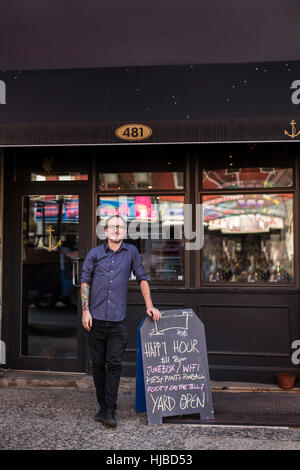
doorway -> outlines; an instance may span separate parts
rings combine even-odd
[[[78,186],[78,184],[70,184],[62,186],[43,187],[37,186],[29,191],[23,188],[13,194],[9,211],[15,215],[8,218],[4,263],[7,283],[6,294],[10,299],[6,304],[9,310],[8,327],[9,334],[8,349],[9,366],[16,369],[79,372],[86,371],[86,356],[85,333],[81,325],[80,279],[82,263],[90,246],[91,209],[88,186]]]

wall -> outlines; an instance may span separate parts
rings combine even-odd
[[[3,238],[3,152],[0,148],[0,341],[2,337],[2,258]],[[0,342],[0,364],[5,364],[5,349],[4,344]]]
[[[292,341],[299,338],[300,324],[299,314],[300,302],[299,292],[291,292],[286,289],[279,291],[273,288],[265,289],[255,288],[251,289],[231,288],[220,288],[208,289],[158,289],[152,288],[152,297],[154,305],[161,310],[165,310],[177,308],[192,308],[204,324],[205,330],[211,379],[223,381],[237,381],[271,383],[275,381],[275,373],[286,371],[293,372],[299,375],[299,367],[293,365],[291,361],[291,349]],[[124,375],[135,375],[136,341],[136,328],[145,316],[145,311],[143,299],[137,289],[131,289],[128,298],[128,321],[129,327],[132,332],[125,359],[124,368]]]

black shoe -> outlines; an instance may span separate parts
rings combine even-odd
[[[115,418],[115,413],[114,409],[107,409],[105,415],[104,419],[101,420],[102,423],[110,427],[114,427],[113,428],[117,426],[117,422]]]
[[[105,408],[100,408],[96,415],[95,416],[95,420],[98,422],[103,422],[103,420],[106,416],[106,412]]]

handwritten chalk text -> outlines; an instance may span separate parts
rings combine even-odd
[[[194,352],[199,353],[199,351],[196,347],[197,343],[198,345],[198,340],[196,339],[195,339],[188,341],[188,342],[176,340],[173,340],[173,344],[174,352],[177,352],[181,354],[186,353],[190,353]]]

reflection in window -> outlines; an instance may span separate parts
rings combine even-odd
[[[208,282],[228,281],[233,282],[288,282],[293,281],[293,260],[294,256],[293,237],[293,194],[247,194],[241,195],[236,194],[232,195],[203,196],[205,240],[202,252],[202,280]]]
[[[58,174],[54,175],[54,174],[50,175],[38,173],[31,173],[31,182],[42,182],[57,181],[55,182],[64,181],[87,181],[88,179],[88,175],[86,174],[82,174],[74,172],[68,172],[68,174]]]
[[[292,168],[277,168],[269,167],[247,168],[236,168],[228,166],[228,168],[220,169],[203,170],[202,175],[202,185],[203,189],[218,189],[241,188],[265,188],[288,187],[293,186],[293,172]]]
[[[88,150],[72,148],[67,150],[64,147],[60,148],[26,149],[22,162],[18,162],[17,173],[18,171],[18,178],[21,182],[25,176],[26,183],[36,182],[41,183],[45,182],[88,181],[88,171],[89,157]]]
[[[97,214],[100,218],[97,231],[98,237],[105,239],[103,229],[105,224],[105,220],[112,215],[119,214],[127,220],[127,235],[125,241],[134,243],[138,248],[142,256],[145,269],[151,280],[170,281],[184,281],[184,241],[183,237],[184,217],[184,196],[146,196],[105,197],[99,196]]]
[[[114,190],[130,190],[145,189],[143,190],[152,189],[174,189],[178,190],[183,189],[183,172],[130,172],[126,173],[99,173],[99,191]]]
[[[23,262],[22,281],[23,285],[22,306],[22,338],[21,351],[24,356],[58,357],[73,358],[77,357],[77,301],[78,291],[72,284],[73,261],[78,255],[79,200],[78,196],[68,195],[32,195],[23,197]]]

